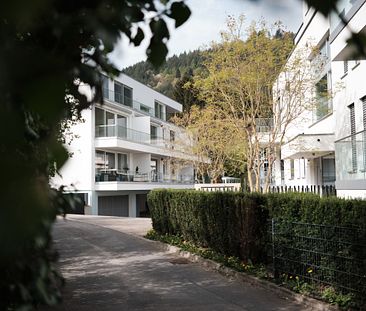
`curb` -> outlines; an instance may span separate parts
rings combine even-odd
[[[336,306],[323,302],[314,298],[308,297],[297,293],[268,281],[260,279],[254,276],[241,272],[236,271],[221,264],[192,253],[182,250],[178,247],[174,246],[158,241],[149,240],[155,243],[158,248],[185,258],[192,262],[197,263],[209,270],[217,272],[225,276],[237,279],[242,282],[248,283],[254,286],[257,286],[271,291],[282,298],[291,299],[308,307],[315,311],[340,311],[341,309]]]

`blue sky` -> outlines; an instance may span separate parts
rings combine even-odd
[[[257,20],[263,17],[269,24],[280,20],[286,25],[288,30],[296,32],[301,23],[302,4],[300,0],[201,0],[186,0],[187,4],[192,9],[192,14],[189,20],[182,26],[175,30],[170,24],[171,32],[171,37],[168,44],[169,51],[169,55],[179,54],[183,52],[192,50],[206,46],[212,41],[216,41],[220,39],[220,31],[225,29],[225,22],[228,15],[238,15],[242,13],[246,16],[248,23],[253,20]],[[149,40],[144,40],[141,46],[136,48],[128,44],[126,39],[122,39],[115,50],[111,55],[111,59],[120,69],[146,59],[145,52]]]

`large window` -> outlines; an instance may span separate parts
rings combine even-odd
[[[160,119],[165,120],[164,109],[164,105],[160,103],[157,101],[155,101],[155,107],[154,105],[155,111],[155,117]]]
[[[126,137],[127,133],[127,117],[113,113],[99,108],[95,108],[95,117],[96,137],[112,137],[116,136],[121,137]]]
[[[118,164],[117,168],[119,172],[126,171],[130,170],[129,169],[127,161],[127,154],[122,154],[118,153],[117,156],[117,164]]]
[[[328,92],[328,74],[325,74],[316,84],[315,89],[316,87],[316,104],[315,117],[315,121],[316,121],[322,118],[330,112],[329,101],[330,103]]]
[[[158,130],[156,126],[152,125],[150,125],[151,140],[152,139],[157,139],[157,130]]]
[[[118,153],[114,153],[102,151],[96,151],[95,160],[95,164],[96,172],[99,173],[107,173],[112,171],[116,171],[120,172],[128,170],[128,158],[127,154]]]
[[[114,82],[114,100],[119,103],[124,105],[132,107],[133,91],[133,89],[123,84],[116,82]]]

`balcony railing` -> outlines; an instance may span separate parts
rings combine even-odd
[[[155,111],[154,108],[145,105],[135,100],[130,97],[124,96],[122,93],[113,91],[108,89],[103,89],[103,95],[104,99],[126,106],[143,113],[150,116],[166,121],[169,120],[172,115],[174,115],[173,113],[169,113],[167,114],[160,112]]]
[[[365,130],[349,136],[335,142],[336,163],[337,171],[337,180],[349,180],[366,179],[366,130]]]
[[[95,182],[127,182],[162,183],[185,184],[194,184],[194,176],[189,175],[173,174],[165,174],[152,172],[146,173],[138,173],[131,171],[119,171],[116,169],[103,169],[101,170],[97,170],[95,177]]]
[[[95,137],[97,138],[114,137],[129,141],[134,142],[145,144],[150,144],[158,147],[170,149],[174,149],[174,144],[175,143],[161,137],[151,135],[147,133],[138,131],[132,129],[117,125],[100,125],[95,127]]]

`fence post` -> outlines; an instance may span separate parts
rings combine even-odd
[[[273,269],[274,280],[278,279],[278,272],[276,266],[275,246],[275,219],[273,218],[271,219],[271,223],[272,231],[271,229],[272,241],[272,253]]]

